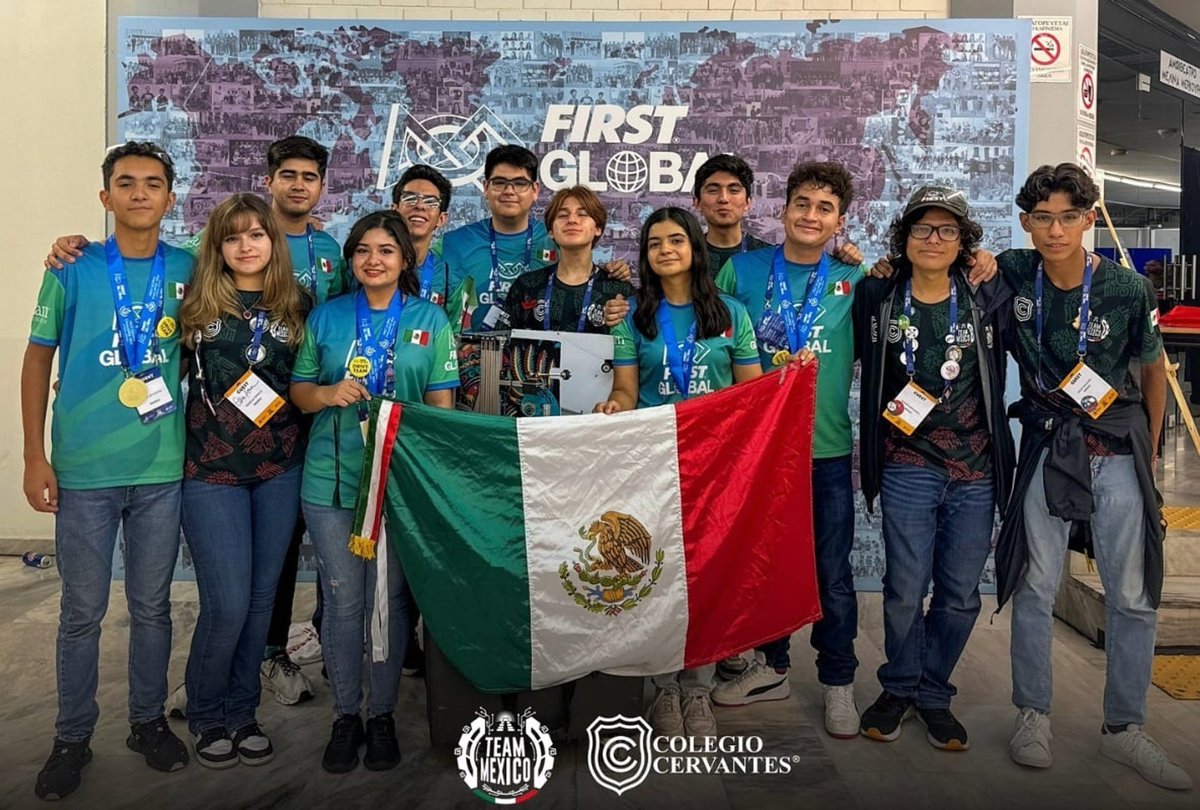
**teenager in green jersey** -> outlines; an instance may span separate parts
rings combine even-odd
[[[639,288],[634,309],[614,330],[614,381],[610,399],[596,406],[596,412],[608,413],[672,403],[761,376],[750,318],[744,307],[731,297],[719,295],[707,270],[707,255],[702,232],[696,218],[682,208],[668,207],[653,212],[642,227],[639,248]],[[710,697],[715,664],[654,677],[657,693],[648,713],[657,734],[703,736],[717,734]]]
[[[159,241],[160,222],[174,202],[174,169],[169,157],[156,144],[131,142],[111,150],[103,161],[101,202],[114,218],[114,234],[105,242],[87,245],[73,265],[44,274],[22,370],[21,395],[25,456],[24,493],[34,510],[55,514],[56,555],[63,586],[56,652],[58,711],[53,751],[36,778],[35,794],[42,799],[61,799],[79,787],[81,770],[92,758],[89,743],[99,715],[96,699],[101,624],[108,606],[116,533],[123,530],[129,615],[129,746],[157,770],[174,771],[188,764],[187,747],[169,730],[164,715],[171,641],[170,587],[178,550],[184,427],[180,390],[179,299],[193,272],[192,256]],[[59,377],[53,411],[51,460],[45,458],[44,429],[52,366],[57,353]]]
[[[457,312],[461,319],[462,303],[450,301],[450,267],[442,258],[442,244],[435,240],[436,232],[446,224],[452,192],[452,183],[440,172],[426,164],[416,164],[406,169],[392,190],[392,209],[405,218],[416,254],[416,270],[419,284],[418,295],[450,312]]]
[[[406,586],[389,543],[375,550],[392,573],[388,578],[388,656],[370,664],[366,730],[360,715],[363,692],[363,630],[372,607],[379,560],[357,557],[348,546],[364,453],[363,422],[370,397],[384,395],[399,400],[449,408],[459,381],[453,331],[442,309],[419,296],[414,250],[404,219],[394,211],[380,211],[358,220],[346,240],[345,255],[361,290],[318,307],[311,315],[293,373],[292,400],[303,411],[316,414],[306,457],[301,496],[302,507],[317,554],[325,603],[322,644],[333,695],[335,719],[322,764],[327,771],[341,773],[354,769],[359,761],[358,748],[366,741],[365,765],[376,770],[394,767],[400,758],[393,717],[408,630],[404,594]]]

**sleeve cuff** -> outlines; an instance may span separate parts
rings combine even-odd
[[[58,340],[33,336],[29,336],[29,343],[52,348],[57,348],[59,344]]]
[[[424,391],[428,392],[452,389],[460,386],[460,380],[453,380],[445,382],[427,385]]]

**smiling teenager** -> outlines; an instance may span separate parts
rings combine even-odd
[[[265,203],[254,194],[236,194],[216,207],[205,226],[196,272],[179,314],[184,342],[194,353],[189,371],[183,524],[196,573],[200,608],[188,658],[186,682],[188,728],[194,736],[197,761],[209,768],[265,764],[274,758],[273,746],[256,721],[261,691],[260,668],[278,582],[297,519],[304,444],[300,414],[286,397],[311,298],[293,276],[280,226]]]
[[[442,173],[428,165],[416,164],[406,169],[392,190],[392,208],[405,219],[414,246],[419,284],[418,292],[421,297],[452,312],[461,309],[461,301],[456,308],[450,298],[450,266],[442,259],[442,244],[435,241],[436,232],[446,224],[453,186]]]

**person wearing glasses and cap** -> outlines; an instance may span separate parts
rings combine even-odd
[[[997,550],[997,599],[1000,607],[1012,599],[1011,650],[1013,702],[1019,711],[1010,745],[1010,757],[1022,766],[1044,768],[1052,764],[1050,727],[1053,607],[1068,546],[1089,553],[1096,561],[1104,591],[1106,615],[1104,634],[1107,668],[1099,746],[1102,755],[1131,767],[1149,782],[1170,789],[1190,789],[1192,780],[1144,730],[1163,574],[1163,530],[1152,468],[1164,417],[1166,394],[1162,341],[1154,292],[1150,280],[1086,250],[1083,236],[1093,227],[1099,188],[1077,164],[1042,165],[1027,178],[1016,199],[1023,229],[1030,235],[1034,250],[1007,250],[996,258],[1014,296],[1005,342],[1018,363],[1021,397],[1012,410],[1022,423],[1019,463]]]
[[[860,718],[861,734],[879,741],[897,740],[904,721],[915,713],[925,725],[928,742],[942,750],[965,750],[969,744],[966,730],[949,709],[956,690],[950,679],[980,613],[979,579],[990,553],[997,503],[1003,504],[1010,487],[1015,454],[1004,405],[1006,359],[998,325],[1011,293],[998,277],[974,286],[969,282],[967,261],[983,236],[981,227],[969,217],[965,195],[951,188],[928,186],[916,191],[889,230],[892,277],[865,279],[857,288],[854,301],[855,353],[861,360],[860,463],[862,487],[869,509],[879,497],[887,567],[883,578],[885,661],[877,673],[883,692]],[[923,603],[932,581],[932,599],[927,611]]]

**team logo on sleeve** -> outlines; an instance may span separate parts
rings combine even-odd
[[[322,257],[319,260],[319,264],[321,272],[326,273],[332,273],[334,269],[333,263],[328,258]]]
[[[189,286],[185,283],[175,282],[168,285],[168,289],[170,290],[170,297],[174,300],[182,300],[185,296]]]
[[[830,292],[835,296],[843,296],[851,294],[851,285],[848,280],[834,281],[830,286]]]
[[[558,261],[557,251],[552,249],[543,249],[540,254],[541,260],[543,262],[552,263]]]
[[[650,594],[663,573],[665,553],[661,548],[654,552],[651,534],[635,516],[615,511],[605,511],[585,529],[581,526],[577,532],[587,546],[573,548],[578,559],[570,565],[565,562],[560,565],[559,572],[562,588],[578,605],[592,613],[616,616],[635,607]],[[572,580],[572,571],[583,586],[582,592]],[[652,551],[655,564],[650,568]]]

